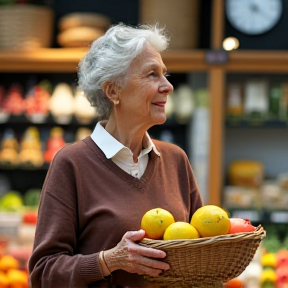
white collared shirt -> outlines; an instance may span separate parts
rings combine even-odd
[[[117,140],[113,136],[107,132],[103,126],[108,121],[99,121],[91,135],[92,139],[105,155],[107,159],[111,159],[115,164],[128,173],[134,177],[141,178],[144,173],[147,166],[149,158],[148,153],[152,150],[159,156],[161,155],[155,146],[147,132],[143,142],[144,149],[143,149],[138,157],[138,162],[134,163],[133,159],[133,155],[132,151]]]

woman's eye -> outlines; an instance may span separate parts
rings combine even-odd
[[[158,76],[156,72],[152,72],[148,75],[151,77],[157,77]]]
[[[169,73],[165,73],[164,75],[166,78],[170,77],[170,74]]]

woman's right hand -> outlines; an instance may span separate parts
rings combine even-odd
[[[120,269],[124,270],[131,273],[137,273],[141,275],[147,275],[151,276],[156,277],[164,270],[168,270],[170,268],[169,264],[163,261],[156,259],[162,259],[166,257],[166,252],[152,248],[148,248],[137,244],[134,242],[141,241],[144,237],[146,232],[142,229],[138,231],[130,231],[126,232],[119,243],[113,248],[109,250],[104,250],[104,258],[110,272]]]

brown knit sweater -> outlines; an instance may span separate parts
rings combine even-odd
[[[120,241],[125,232],[140,229],[141,219],[145,212],[153,208],[160,207],[169,211],[173,214],[176,221],[189,221],[194,211],[202,205],[201,200],[188,158],[183,150],[177,146],[169,143],[153,140],[161,155],[157,156],[154,152],[150,152],[148,165],[144,174],[140,180],[128,174],[107,158],[89,136],[83,140],[66,146],[58,152],[50,166],[41,194],[38,220],[33,251],[29,263],[29,269],[32,288],[45,287],[50,288],[117,287],[103,279],[99,264],[98,257],[101,250],[113,248]],[[122,287],[148,287],[142,276],[126,272],[121,270],[113,271],[113,282]]]

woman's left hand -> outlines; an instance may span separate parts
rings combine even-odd
[[[109,250],[104,251],[104,258],[106,263],[108,267],[111,272],[115,270],[121,269],[131,273],[137,273],[141,275],[147,275],[151,276],[156,277],[164,270],[168,270],[170,268],[169,264],[163,261],[156,260],[161,259],[166,257],[166,253],[160,250],[152,248],[148,248],[137,244],[134,242],[140,241],[144,238],[145,234],[145,230],[140,230],[138,231],[130,231],[126,232],[119,243],[113,248]]]

